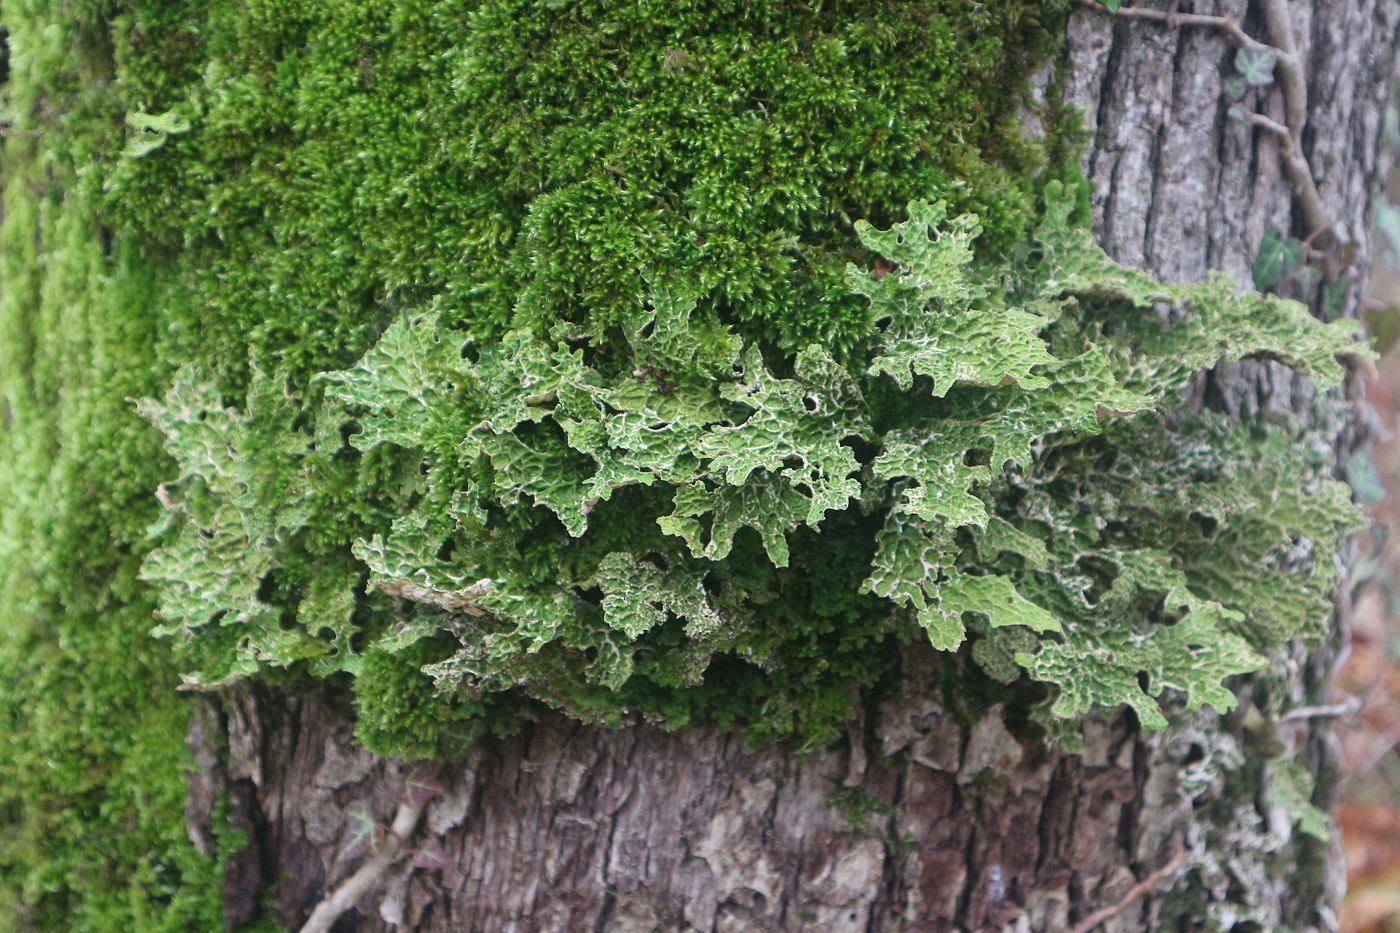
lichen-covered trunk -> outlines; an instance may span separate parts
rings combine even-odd
[[[610,733],[549,716],[515,739],[482,741],[463,762],[439,770],[424,816],[401,856],[365,892],[337,929],[508,930],[1064,930],[1098,920],[1098,929],[1329,929],[1342,875],[1339,849],[1293,831],[1270,791],[1269,757],[1291,748],[1317,777],[1313,801],[1329,808],[1338,782],[1329,719],[1321,716],[1274,724],[1252,721],[1250,696],[1286,690],[1296,706],[1329,702],[1331,669],[1344,638],[1344,606],[1331,643],[1311,651],[1297,645],[1266,673],[1236,684],[1244,700],[1232,715],[1182,714],[1165,734],[1141,734],[1130,716],[1085,724],[1083,754],[1069,755],[1018,742],[995,715],[967,727],[946,711],[928,671],[930,648],[906,657],[906,692],[853,727],[850,742],[812,753],[748,747],[737,736],[708,729],[669,734],[644,725]],[[1266,229],[1310,235],[1275,135],[1236,126],[1223,85],[1233,70],[1233,47],[1224,31],[1205,25],[1119,18],[1085,8],[1072,17],[1066,53],[1038,84],[1079,110],[1090,134],[1083,164],[1093,186],[1095,231],[1111,255],[1172,278],[1195,279],[1218,267],[1245,281]],[[270,895],[281,922],[295,928],[378,847],[399,803],[416,793],[404,764],[365,753],[352,739],[353,710],[325,691],[289,693],[244,688],[204,702],[189,737],[202,769],[192,777],[188,820],[192,838],[206,846],[221,790],[248,845],[228,863],[224,891],[229,925],[249,919]],[[1285,5],[1306,80],[1309,106],[1301,143],[1327,211],[1351,246],[1339,253],[1356,283],[1369,263],[1372,208],[1384,169],[1383,116],[1396,76],[1400,6],[1392,0],[1296,0]],[[1342,451],[1357,443],[1355,430],[1339,428],[1356,392],[1317,405],[1305,383],[1281,367],[1245,363],[1217,370],[1197,383],[1201,403],[1235,413],[1282,408],[1320,421]],[[1263,10],[1239,0],[1197,9],[1237,16],[1251,35],[1268,35]],[[1285,97],[1277,87],[1251,93],[1250,107],[1284,122]]]

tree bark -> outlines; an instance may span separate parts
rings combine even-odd
[[[480,742],[463,764],[441,770],[437,791],[405,849],[335,929],[506,930],[1069,930],[1090,922],[1094,929],[1332,929],[1342,876],[1339,848],[1299,836],[1269,800],[1263,745],[1294,747],[1318,779],[1313,800],[1330,809],[1339,777],[1329,718],[1299,719],[1261,730],[1242,715],[1182,714],[1165,734],[1143,735],[1126,715],[1086,723],[1084,753],[1072,756],[1016,740],[996,715],[964,730],[946,713],[928,676],[931,648],[905,658],[906,693],[882,706],[847,743],[812,754],[747,748],[738,736],[706,729],[670,734],[644,725],[613,733],[546,716],[516,739]],[[1194,279],[1217,267],[1245,281],[1266,228],[1309,235],[1285,168],[1280,138],[1261,130],[1238,133],[1221,86],[1232,71],[1233,45],[1220,28],[1123,18],[1081,8],[1070,21],[1066,54],[1039,77],[1040,94],[1060,86],[1093,135],[1084,158],[1099,239],[1114,257],[1171,278]],[[228,863],[224,891],[229,927],[251,918],[270,893],[280,922],[294,929],[386,842],[375,834],[413,793],[407,767],[357,748],[347,701],[323,690],[289,693],[245,688],[203,701],[189,736],[201,769],[190,779],[189,830],[206,847],[221,791],[248,845]],[[1386,104],[1397,77],[1400,6],[1391,0],[1296,0],[1285,5],[1308,89],[1307,122],[1300,143],[1357,283],[1369,263],[1372,207],[1386,167],[1382,130]],[[1358,428],[1342,427],[1356,391],[1316,405],[1307,382],[1267,363],[1221,367],[1198,382],[1199,402],[1237,414],[1277,408],[1321,420],[1343,451],[1359,443]],[[1341,598],[1333,640],[1313,651],[1294,645],[1264,675],[1240,679],[1241,711],[1267,691],[1271,708],[1329,703],[1332,668],[1345,639]],[[1251,36],[1269,37],[1261,4],[1224,0],[1196,11],[1234,15]],[[1246,102],[1281,123],[1287,116],[1278,84]]]

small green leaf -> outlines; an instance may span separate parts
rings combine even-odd
[[[861,585],[861,592],[874,594],[921,611],[935,604],[938,583],[943,572],[953,567],[958,550],[952,530],[899,511],[892,511],[877,536],[877,550],[868,576]]]
[[[946,203],[913,202],[908,207],[910,219],[883,232],[863,222],[856,229],[865,245],[895,263],[895,272],[878,276],[850,265],[847,276],[852,288],[871,299],[871,317],[882,325],[878,354],[868,368],[869,374],[887,373],[902,390],[909,391],[916,377],[928,377],[934,397],[943,397],[958,383],[987,386],[1017,383],[1029,389],[1048,386],[1046,378],[1034,373],[1037,367],[1056,362],[1039,333],[1051,322],[1021,309],[977,307],[975,303],[985,291],[971,276],[972,242],[978,231],[974,218],[946,219]]]
[[[891,433],[887,437],[885,449],[876,460],[873,467],[875,476],[882,479],[906,477],[916,480],[918,484],[904,490],[898,508],[926,520],[942,519],[949,527],[986,524],[987,514],[984,503],[969,491],[973,485],[991,482],[991,472],[987,466],[969,466],[964,463],[965,450],[958,445],[939,444],[937,435]]]
[[[699,446],[715,474],[730,485],[743,486],[752,475],[761,472],[784,479],[809,500],[805,524],[817,526],[828,510],[840,510],[860,494],[860,483],[852,477],[861,467],[846,439],[868,434],[863,412],[865,403],[857,386],[824,350],[814,345],[800,352],[796,362],[796,379],[783,379],[772,376],[755,347],[746,351],[743,382],[725,389],[727,397],[751,410],[736,424],[715,426],[705,433]]]
[[[674,494],[672,514],[658,518],[657,523],[663,532],[685,539],[693,556],[717,562],[728,557],[732,549],[735,536],[742,527],[749,527],[760,536],[769,559],[775,567],[787,567],[789,558],[787,535],[807,519],[809,506],[808,499],[791,486],[764,474],[753,477],[742,486],[719,485],[713,489],[702,483],[677,488]],[[705,523],[710,527],[706,542]]]
[[[627,320],[627,336],[638,362],[664,379],[668,374],[689,372],[697,369],[707,374],[726,375],[738,359],[741,349],[740,339],[720,323],[712,312],[704,313],[697,310],[697,300],[695,296],[675,287],[654,282],[649,303],[633,311]]]
[[[326,385],[326,396],[358,416],[359,432],[350,439],[353,446],[364,451],[386,443],[408,448],[420,446],[427,435],[433,414],[450,388],[449,374],[462,367],[460,352],[466,338],[440,328],[435,314],[404,315],[395,319],[373,347],[351,369],[319,375],[318,380]]]
[[[180,134],[190,131],[190,123],[186,118],[172,111],[168,111],[160,114],[148,114],[140,112],[128,114],[126,120],[128,125],[139,130],[167,134]]]
[[[1003,518],[992,516],[984,527],[973,530],[973,537],[980,559],[991,564],[1003,553],[1017,554],[1032,568],[1045,570],[1049,561],[1049,554],[1043,541],[1017,528]]]
[[[1302,242],[1295,239],[1283,237],[1276,229],[1270,228],[1264,234],[1252,268],[1252,275],[1255,288],[1260,291],[1265,291],[1281,281],[1285,274],[1299,264],[1302,254]]]
[[[1332,837],[1332,822],[1327,813],[1312,803],[1314,784],[1313,777],[1297,761],[1277,761],[1270,766],[1270,799],[1273,805],[1285,811],[1290,817],[1293,824],[1300,832],[1322,842],[1329,842]]]
[[[127,115],[126,122],[136,132],[129,141],[124,153],[129,157],[140,158],[163,146],[169,135],[178,135],[189,131],[190,127],[188,120],[172,111],[159,114],[133,113]]]
[[[1263,87],[1272,84],[1274,68],[1277,62],[1277,54],[1269,48],[1245,47],[1237,51],[1235,59],[1235,71],[1252,87]]]
[[[377,852],[379,841],[379,834],[380,828],[369,809],[367,805],[361,804],[351,808],[348,812],[350,832],[348,846],[351,850],[367,844],[372,852]]]
[[[688,631],[708,633],[719,628],[720,620],[711,606],[703,584],[703,574],[678,566],[663,568],[627,552],[613,552],[605,557],[599,567],[598,582],[603,594],[602,609],[607,626],[634,640],[652,628],[665,622],[668,614],[689,620]]]
[[[1038,634],[1062,631],[1061,624],[1053,614],[1023,597],[1008,577],[997,575],[974,576],[956,573],[940,586],[938,592],[940,613],[950,616],[960,616],[966,612],[986,617],[991,627],[1022,626]]]
[[[1325,287],[1323,294],[1321,311],[1323,319],[1329,321],[1335,320],[1342,316],[1351,291],[1352,280],[1349,274],[1343,273]]]

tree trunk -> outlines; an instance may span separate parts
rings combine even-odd
[[[341,919],[337,929],[506,930],[1066,930],[1097,918],[1097,929],[1330,929],[1341,882],[1340,850],[1295,833],[1271,801],[1262,747],[1282,741],[1318,776],[1313,801],[1330,809],[1338,782],[1329,718],[1301,719],[1263,730],[1239,714],[1181,714],[1166,733],[1143,735],[1127,715],[1085,724],[1083,754],[1069,755],[1021,743],[993,716],[965,731],[946,714],[928,677],[929,649],[908,653],[905,696],[882,706],[847,743],[812,754],[746,747],[737,736],[707,729],[671,734],[644,725],[613,733],[546,716],[516,739],[481,741],[464,763],[446,769],[408,848]],[[1083,166],[1093,186],[1095,231],[1112,256],[1171,278],[1195,279],[1218,267],[1246,282],[1265,229],[1312,234],[1286,174],[1278,138],[1263,131],[1238,133],[1222,85],[1232,72],[1233,47],[1223,29],[1118,17],[1083,8],[1071,18],[1066,54],[1037,83],[1060,88],[1092,133]],[[224,890],[230,927],[251,917],[270,893],[280,922],[294,928],[385,841],[367,826],[387,827],[410,789],[407,767],[358,748],[347,701],[320,690],[292,694],[245,688],[204,702],[188,737],[202,768],[191,780],[188,817],[192,838],[206,845],[219,791],[227,791],[231,821],[247,833],[247,846],[228,863]],[[1286,5],[1309,90],[1304,152],[1335,230],[1350,242],[1353,283],[1369,265],[1372,208],[1385,168],[1382,133],[1386,104],[1396,79],[1400,6],[1390,0],[1296,0]],[[1318,417],[1307,383],[1278,366],[1243,364],[1220,368],[1197,384],[1202,403],[1236,413],[1278,408]],[[1246,701],[1256,691],[1286,689],[1298,705],[1328,703],[1332,666],[1345,639],[1343,606],[1332,642],[1312,651],[1296,645],[1266,673],[1236,684]],[[1238,15],[1247,33],[1268,36],[1261,4],[1222,0],[1218,12]],[[1285,98],[1276,84],[1247,103],[1283,123]],[[1340,424],[1354,393],[1330,400],[1322,419]],[[1338,450],[1355,447],[1357,430],[1336,428]]]

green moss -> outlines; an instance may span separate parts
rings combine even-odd
[[[184,930],[219,926],[218,862],[195,853],[183,826],[188,706],[176,692],[178,669],[167,648],[150,638],[153,597],[135,578],[148,543],[145,529],[158,513],[148,480],[168,465],[125,398],[158,387],[162,370],[149,360],[157,322],[147,313],[153,282],[130,248],[108,252],[99,224],[64,148],[11,140],[4,154],[5,208],[0,237],[0,381],[4,426],[0,433],[0,587],[0,757],[0,912],[18,928],[93,930]],[[21,34],[15,35],[16,66],[35,67]],[[18,97],[34,90],[21,70],[12,83]]]
[[[911,196],[940,194],[987,217],[989,249],[1014,243],[1026,226],[1040,151],[1011,128],[1017,89],[1057,28],[1040,4],[852,3],[830,5],[632,2],[555,6],[520,2],[94,2],[5,4],[12,134],[5,141],[0,373],[4,402],[0,449],[3,604],[0,761],[0,904],[25,925],[136,929],[216,926],[217,865],[195,857],[181,831],[184,705],[174,690],[179,672],[222,665],[230,678],[254,669],[230,663],[245,630],[229,624],[187,643],[150,639],[155,593],[137,572],[154,542],[155,488],[173,468],[127,398],[163,395],[178,364],[194,364],[212,377],[213,401],[251,416],[247,447],[268,448],[317,422],[317,373],[350,365],[397,314],[428,301],[486,338],[521,324],[546,330],[560,320],[599,334],[612,333],[639,303],[646,278],[664,277],[696,295],[703,310],[755,340],[788,349],[812,338],[850,349],[868,328],[861,301],[831,296],[848,258],[861,256],[852,219],[894,217]],[[426,487],[411,451],[343,447],[355,425],[326,424],[287,463],[245,479],[269,507],[295,488],[302,505],[295,528],[276,530],[276,566],[234,568],[278,636],[260,648],[265,659],[295,655],[291,668],[354,683],[363,740],[380,751],[415,756],[451,750],[484,719],[507,729],[516,714],[469,695],[433,696],[423,672],[433,638],[396,653],[370,647],[398,618],[392,601],[356,596],[366,575],[349,546],[478,468],[440,461]],[[888,662],[874,600],[852,601],[854,577],[828,589],[829,611],[769,619],[742,652],[793,660],[768,672],[736,656],[717,665],[713,689],[679,685],[657,652],[626,691],[625,706],[664,723],[762,721],[762,735],[837,735],[853,703],[850,681],[873,682]],[[530,522],[506,523],[541,574],[569,556]],[[578,690],[568,703],[615,723],[620,703],[610,691]],[[797,604],[810,604],[812,583],[795,573],[774,585]],[[794,549],[795,565],[826,559],[812,542]],[[256,370],[268,374],[263,401],[250,400]],[[140,131],[138,123],[189,127],[187,132]],[[458,424],[433,425],[447,446]]]
[[[1239,293],[1226,277],[1172,286],[1111,262],[1073,220],[1082,200],[1056,183],[1045,187],[1046,216],[1016,260],[977,261],[975,219],[947,217],[947,204],[910,203],[910,220],[883,231],[859,224],[858,235],[888,268],[848,268],[848,289],[868,300],[874,321],[861,364],[847,369],[815,344],[776,374],[755,347],[730,338],[693,298],[658,289],[647,308],[625,320],[624,340],[583,346],[522,328],[486,345],[429,312],[402,314],[355,367],[323,375],[324,404],[298,429],[298,396],[258,371],[243,412],[231,408],[188,366],[163,400],[141,403],[181,466],[166,495],[172,534],[145,564],[170,635],[220,650],[214,664],[191,675],[212,686],[266,668],[322,659],[332,645],[304,617],[318,590],[285,585],[309,559],[304,544],[318,462],[394,450],[414,464],[389,520],[352,546],[379,598],[365,600],[361,632],[389,654],[428,639],[455,639],[451,654],[422,666],[442,694],[476,699],[522,693],[583,719],[615,727],[641,714],[669,725],[744,723],[752,736],[823,743],[841,732],[858,699],[893,676],[892,645],[914,627],[945,653],[959,649],[972,626],[984,645],[971,656],[1002,682],[1026,673],[1056,689],[1050,713],[1066,718],[1127,703],[1147,728],[1164,728],[1163,689],[1183,691],[1188,707],[1233,705],[1222,678],[1256,669],[1283,639],[1316,635],[1336,579],[1332,556],[1356,516],[1347,492],[1295,439],[1267,429],[1256,434],[1175,413],[1179,389],[1216,360],[1274,355],[1329,389],[1344,377],[1336,357],[1356,352],[1349,324],[1322,325],[1295,302]],[[1257,567],[1279,566],[1301,534],[1316,544],[1313,562],[1258,584]],[[1154,309],[1164,301],[1190,310],[1168,328]],[[283,624],[295,600],[298,627]]]
[[[674,279],[751,336],[792,348],[812,339],[845,348],[865,333],[864,309],[839,288],[857,217],[887,222],[914,196],[944,197],[985,217],[989,248],[1007,247],[1025,231],[1037,152],[1013,125],[1018,90],[1055,27],[1037,3],[867,2],[824,4],[650,2],[570,4],[565,10],[525,0],[459,3],[338,2],[289,8],[280,5],[136,3],[116,24],[117,76],[128,111],[186,113],[194,128],[145,158],[116,165],[106,181],[110,210],[123,226],[180,253],[200,318],[176,336],[182,350],[203,356],[190,342],[250,343],[260,358],[306,374],[364,348],[391,305],[430,293],[444,299],[454,319],[478,327],[564,320],[602,332],[642,299],[648,274]]]
[[[356,736],[366,747],[379,754],[412,760],[440,756],[454,757],[465,752],[488,719],[498,734],[508,733],[511,716],[509,709],[490,717],[487,703],[460,695],[439,696],[430,677],[421,671],[423,666],[438,660],[451,650],[424,640],[397,654],[377,648],[365,652],[361,669],[354,681],[357,713]]]
[[[4,142],[4,207],[0,243],[0,506],[0,713],[0,912],[15,929],[178,930],[218,928],[220,862],[195,853],[184,828],[187,704],[176,691],[179,667],[167,648],[150,637],[154,597],[136,578],[158,510],[150,481],[169,465],[126,398],[159,389],[168,371],[152,350],[159,341],[163,286],[135,240],[113,241],[101,218],[94,164],[121,147],[121,105],[101,84],[110,79],[112,58],[101,24],[44,4],[13,3],[3,10],[10,43],[8,103],[18,131]]]

